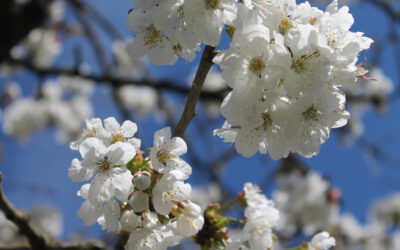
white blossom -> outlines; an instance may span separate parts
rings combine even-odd
[[[219,1],[211,0],[192,0],[190,1],[186,1],[183,6],[183,10],[186,18],[193,22],[193,28],[194,32],[201,40],[203,42],[208,45],[215,46],[219,43],[222,30],[225,24],[231,24],[236,17],[237,9],[235,0],[217,0]]]
[[[79,162],[74,160],[69,172],[69,176],[71,180],[79,182],[83,179],[86,180],[93,177],[89,190],[88,199],[93,202],[101,202],[109,200],[114,196],[122,201],[127,201],[128,195],[133,189],[132,179],[133,177],[128,169],[120,166],[126,164],[133,158],[136,153],[135,149],[131,144],[127,143],[118,142],[107,147],[97,138],[88,138],[80,144],[79,151],[84,161]]]
[[[165,173],[168,171],[176,169],[180,171],[186,175],[185,180],[191,174],[192,170],[190,166],[186,162],[179,157],[187,152],[187,146],[184,140],[179,137],[175,137],[171,138],[171,128],[167,127],[157,131],[154,136],[154,144],[151,150],[150,154],[150,158],[153,166],[157,171],[161,173]]]
[[[336,242],[334,238],[330,236],[328,232],[321,232],[313,236],[313,237],[310,243],[309,242],[308,250],[327,250],[334,246],[335,246]]]

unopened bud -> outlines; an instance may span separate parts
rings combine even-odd
[[[181,212],[185,215],[189,217],[196,218],[200,216],[202,212],[200,206],[188,200],[186,200],[179,203],[182,205],[181,210]]]
[[[133,178],[133,182],[134,186],[141,190],[145,190],[149,188],[151,184],[151,178],[149,173],[147,172],[136,172]]]
[[[130,210],[128,210],[124,212],[120,219],[121,227],[122,225],[123,230],[130,232],[133,232],[139,224],[140,222],[140,217],[135,214],[134,211]]]

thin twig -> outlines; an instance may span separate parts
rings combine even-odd
[[[216,54],[215,48],[207,45],[204,49],[202,57],[194,79],[193,81],[192,88],[188,96],[186,104],[184,110],[176,128],[174,132],[174,136],[182,137],[187,127],[192,119],[195,115],[195,110],[197,102],[200,96],[201,90],[207,75],[210,69],[213,64],[212,60]]]

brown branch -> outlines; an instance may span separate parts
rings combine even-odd
[[[190,89],[186,87],[180,86],[170,81],[165,80],[157,81],[151,80],[149,79],[135,80],[131,78],[127,78],[119,77],[111,75],[103,75],[89,74],[83,73],[76,69],[63,68],[59,67],[40,68],[36,66],[32,63],[26,60],[18,59],[13,59],[9,58],[5,63],[13,66],[22,67],[40,75],[55,75],[76,76],[102,84],[106,84],[112,87],[119,87],[125,85],[146,86],[158,90],[165,90],[185,95],[189,94]],[[200,98],[207,100],[213,100],[222,101],[225,95],[226,91],[224,90],[222,91],[205,91],[200,94]]]
[[[194,79],[193,81],[192,88],[188,95],[186,104],[184,110],[176,128],[174,132],[174,136],[182,137],[187,127],[192,119],[195,115],[195,110],[197,102],[200,96],[201,90],[207,75],[210,69],[213,64],[212,60],[217,53],[214,47],[206,45],[204,49],[202,57]]]
[[[78,19],[82,24],[85,32],[90,43],[92,44],[93,52],[98,60],[100,68],[107,74],[111,71],[110,70],[106,56],[103,49],[103,46],[100,39],[92,27],[90,23],[90,21],[87,14],[86,6],[83,4],[78,0],[72,0],[70,1],[71,5],[75,8],[76,15]]]
[[[24,212],[15,208],[7,198],[4,194],[2,188],[2,174],[0,174],[0,208],[4,213],[7,219],[13,222],[19,229],[22,235],[25,235],[33,249],[46,249],[46,238],[38,232],[38,230],[33,227],[29,222],[29,216]]]
[[[81,3],[86,5],[86,9],[91,13],[94,21],[96,21],[100,28],[101,28],[115,40],[123,40],[124,36],[120,33],[119,32],[116,27],[114,27],[112,23],[100,12],[96,9],[96,7],[92,5],[88,2],[87,1],[83,3]]]
[[[2,183],[2,175],[0,172],[0,208],[4,213],[6,218],[17,226],[21,234],[26,237],[29,243],[29,246],[22,244],[5,246],[1,245],[0,249],[23,249],[46,250],[65,249],[74,250],[87,249],[96,250],[105,249],[102,243],[98,242],[88,242],[80,243],[82,242],[72,243],[64,243],[60,242],[52,236],[48,234],[43,232],[37,228],[29,222],[29,215],[23,211],[16,208],[13,205],[8,199],[3,192]]]

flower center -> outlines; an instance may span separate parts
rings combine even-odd
[[[116,133],[118,134],[114,134],[112,137],[112,143],[121,142],[125,142],[126,140],[123,134],[121,133]]]
[[[146,34],[144,37],[144,45],[146,46],[150,46],[150,48],[153,48],[158,45],[156,44],[160,44],[163,42],[163,38],[164,38],[162,34],[159,30],[157,30],[153,23],[150,26],[146,28]]]
[[[178,7],[177,9],[178,17],[183,18],[184,17],[184,13],[183,4],[179,6]]]
[[[165,149],[162,149],[158,151],[156,155],[157,159],[162,163],[165,164],[167,160],[169,160],[173,158],[174,156],[171,154]]]
[[[107,156],[102,160],[101,160],[96,163],[98,167],[98,171],[100,172],[104,172],[108,171],[111,167],[111,165],[109,161],[108,162],[108,158]]]
[[[95,132],[97,132],[96,128],[91,128],[93,129],[83,129],[83,137],[86,138],[97,137],[97,133]]]
[[[220,8],[219,5],[220,5],[220,1],[218,0],[204,0],[205,2],[205,8],[208,10],[215,10]]]
[[[279,33],[283,34],[282,35],[286,34],[288,30],[295,27],[295,25],[289,20],[291,19],[289,19],[285,17],[286,18],[283,18],[278,28],[279,29]]]
[[[301,73],[307,71],[309,61],[313,58],[316,58],[320,56],[320,52],[317,50],[307,55],[303,55],[294,60],[293,61],[291,67],[296,73]]]
[[[271,116],[268,112],[264,112],[262,115],[262,118],[264,122],[263,123],[263,127],[266,128],[270,127],[273,123],[272,117]]]
[[[258,57],[252,58],[250,62],[248,67],[249,71],[255,74],[260,78],[261,78],[261,73],[266,67],[266,65],[262,59],[262,57],[260,56]]]
[[[317,121],[318,119],[318,111],[315,107],[313,103],[306,111],[305,110],[302,114],[304,118],[304,119],[313,121]]]
[[[317,23],[318,18],[316,17],[311,18],[309,20],[309,24],[314,25],[315,25],[316,21]]]
[[[181,55],[183,49],[181,45],[181,44],[178,43],[178,44],[172,46],[172,48],[175,54],[179,56]]]

